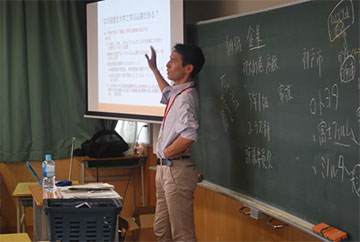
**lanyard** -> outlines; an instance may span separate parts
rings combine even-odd
[[[167,115],[169,112],[175,101],[177,97],[183,93],[185,91],[191,88],[195,88],[195,86],[190,86],[185,88],[177,94],[176,95],[173,99],[169,107],[169,104],[170,98],[167,102],[164,114],[163,123],[163,128],[164,128]]]

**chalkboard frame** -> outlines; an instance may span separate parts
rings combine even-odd
[[[238,103],[245,102],[247,97],[246,93],[242,93],[238,92],[241,88],[231,80],[236,78],[237,73],[233,76],[226,72],[230,69],[243,64],[243,60],[236,58],[236,47],[236,42],[238,37],[234,31],[230,34],[228,36],[224,35],[224,42],[230,40],[232,41],[232,54],[234,57],[229,60],[224,58],[219,53],[219,45],[213,48],[203,44],[204,43],[198,40],[202,37],[201,34],[205,34],[208,39],[212,39],[215,32],[221,28],[221,23],[230,22],[235,23],[237,19],[244,18],[263,14],[264,12],[279,11],[283,11],[287,8],[303,8],[303,6],[315,4],[314,1],[300,1],[276,7],[250,13],[231,16],[207,21],[199,22],[194,31],[195,39],[195,43],[203,48],[206,57],[208,56],[212,55],[216,57],[220,55],[221,59],[220,64],[225,71],[218,73],[217,67],[213,65],[207,69],[208,57],[205,66],[204,73],[200,73],[199,78],[200,107],[201,109],[200,136],[199,143],[194,146],[194,155],[199,171],[202,172],[206,180],[216,185],[246,196],[250,196],[262,202],[267,202],[266,197],[271,195],[262,196],[257,193],[256,188],[257,184],[254,185],[254,190],[244,190],[244,186],[250,184],[241,184],[238,179],[239,175],[237,171],[238,166],[233,164],[235,160],[244,160],[245,156],[238,157],[236,156],[240,147],[241,147],[245,144],[240,142],[235,137],[241,136],[245,137],[248,128],[243,124],[238,124],[237,129],[231,129],[231,124],[228,124],[228,139],[220,139],[224,136],[218,135],[210,135],[213,133],[218,134],[221,127],[221,125],[213,125],[212,122],[219,122],[222,121],[212,119],[210,113],[221,108],[221,104],[224,111],[222,115],[225,116],[227,109],[232,109],[231,111],[235,112],[237,111],[234,107]],[[290,188],[283,184],[276,183],[276,180],[267,173],[257,173],[257,171],[253,169],[248,169],[250,175],[261,175],[262,180],[269,180],[275,186],[283,185],[284,189],[276,194],[273,196],[282,196],[281,192],[287,192]],[[340,150],[332,150],[331,148],[327,148],[324,152],[310,151],[316,153],[318,157],[313,158],[320,164],[319,160],[334,156]],[[346,154],[345,159],[351,158],[357,162],[359,162],[359,148],[350,151]],[[312,222],[326,222],[326,218],[316,218],[309,216],[300,216],[299,218],[307,220],[309,219]],[[223,94],[228,96],[222,100],[224,101],[213,100],[217,92],[217,91],[223,87]],[[302,187],[299,187],[299,192],[302,192],[301,196],[307,196],[306,192],[304,188],[311,185],[315,178],[310,178],[307,184]],[[354,226],[350,230],[344,229],[348,233],[349,232],[352,239],[360,239],[358,234],[354,233]],[[292,114],[290,109],[280,111],[288,114],[287,119],[294,119],[298,118]],[[329,2],[336,7],[345,1],[317,1],[323,3],[316,3],[319,4]],[[355,8],[355,16],[357,19],[357,26],[359,26],[359,6],[357,1]],[[340,229],[344,228],[343,225],[349,225],[348,221],[342,221],[342,222],[332,224]],[[282,204],[270,200],[269,206],[274,206],[280,209],[283,209]],[[208,29],[207,32],[202,32],[198,30],[205,25],[212,25],[212,30]],[[210,80],[213,75],[222,85],[216,85],[215,81]],[[328,39],[333,43],[336,38],[329,33]],[[328,190],[328,185],[325,183],[321,185],[320,189]],[[307,48],[305,52],[307,51],[312,52],[311,46],[305,47],[301,46],[301,50]],[[291,138],[295,139],[299,136],[294,131]],[[319,148],[314,144],[310,145],[313,150],[317,150]],[[235,89],[237,92],[233,92],[228,88],[225,87],[233,85],[231,88]],[[237,119],[228,114],[227,121],[229,123],[230,118]],[[355,35],[357,39],[359,43],[359,30]],[[220,162],[213,160],[212,157],[216,157]],[[244,117],[249,111],[242,112]],[[284,142],[293,142],[290,138]],[[306,91],[306,84],[301,91]],[[337,184],[334,184],[336,188],[342,187]],[[343,211],[344,207],[339,208],[339,212]],[[289,200],[294,199],[291,197],[284,197]],[[353,171],[354,171],[358,163],[355,163]],[[283,123],[279,122],[278,126],[284,125]],[[266,144],[266,140],[262,139],[261,141]],[[285,169],[292,169],[290,165]],[[312,23],[307,23],[307,26],[311,26]],[[325,14],[329,12],[328,10],[324,10]],[[335,90],[334,86],[330,86],[330,90],[332,88]],[[358,132],[354,133],[359,133],[359,127],[356,127]],[[235,145],[233,141],[234,141],[240,143]],[[344,114],[351,111],[345,110]],[[248,174],[241,173],[241,175],[245,176]],[[360,48],[360,44],[354,47]],[[356,75],[358,79],[359,77],[358,71]],[[332,116],[324,116],[324,119]],[[261,192],[267,192],[264,188]],[[359,57],[355,57],[356,61],[360,58]],[[326,212],[328,208],[324,208],[325,213]],[[212,51],[210,55],[208,49]],[[345,194],[342,190],[340,194]],[[224,24],[225,29],[228,27]],[[300,165],[298,168],[303,169]],[[335,220],[335,215],[331,215],[334,216],[333,220]],[[355,38],[353,34],[351,38]],[[264,42],[266,42],[266,38],[264,38]],[[246,85],[252,85],[247,83],[246,83]],[[295,212],[295,216],[297,216],[296,211]],[[241,39],[244,36],[240,36]],[[235,120],[236,123],[239,120]],[[238,131],[242,129],[244,131]],[[318,139],[317,142],[321,142]],[[234,187],[233,184],[237,184]],[[238,185],[240,184],[240,190]],[[289,211],[291,214],[293,211]],[[216,26],[219,22],[220,24]],[[222,124],[224,127],[224,122]],[[333,209],[332,212],[336,209]]]

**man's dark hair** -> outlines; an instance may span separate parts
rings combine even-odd
[[[196,76],[196,74],[198,74],[202,68],[204,64],[205,60],[202,50],[198,46],[187,44],[175,44],[174,49],[177,53],[181,54],[182,58],[183,66],[190,64],[192,64],[194,68],[190,75],[192,78]]]

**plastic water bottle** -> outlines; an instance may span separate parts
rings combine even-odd
[[[51,155],[47,154],[45,157],[45,159],[42,164],[43,178],[43,192],[44,198],[53,197],[54,197],[56,191],[55,178],[55,163],[52,159]]]

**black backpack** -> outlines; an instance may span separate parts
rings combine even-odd
[[[81,146],[82,153],[87,156],[93,158],[99,158],[120,157],[125,155],[123,153],[129,149],[129,146],[124,140],[116,131],[112,130],[103,130],[96,133],[90,140],[86,140]]]

